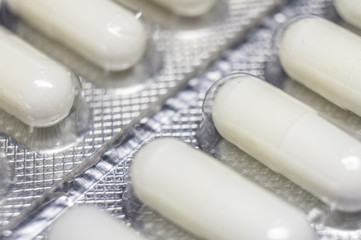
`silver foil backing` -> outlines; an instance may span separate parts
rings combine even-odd
[[[120,93],[115,94],[114,89],[100,88],[84,79],[85,96],[93,111],[94,123],[79,147],[73,146],[66,151],[51,154],[41,151],[34,151],[25,147],[21,147],[5,136],[0,145],[15,167],[15,182],[12,190],[5,198],[0,207],[3,230],[2,235],[4,239],[46,239],[50,224],[68,208],[76,205],[89,204],[97,206],[109,212],[149,239],[197,239],[141,203],[134,195],[128,173],[134,155],[142,145],[157,137],[175,137],[199,147],[201,137],[205,137],[199,131],[199,125],[202,120],[202,104],[207,91],[214,82],[235,71],[247,72],[260,77],[268,81],[317,110],[325,117],[355,137],[360,139],[361,119],[355,115],[345,111],[330,103],[321,97],[286,77],[279,68],[274,58],[273,38],[278,27],[293,16],[305,14],[316,14],[343,24],[336,15],[332,5],[332,0],[293,0],[274,12],[268,12],[281,1],[239,1],[232,0],[224,2],[228,5],[228,21],[222,21],[207,28],[208,21],[199,23],[202,30],[210,33],[198,38],[184,38],[184,34],[194,31],[199,32],[174,20],[164,26],[148,14],[155,37],[154,43],[158,44],[162,57],[160,74],[154,77],[144,89],[125,96]],[[215,145],[217,151],[205,150],[248,178],[305,212],[308,216],[318,239],[361,239],[361,213],[347,214],[334,211],[307,192],[285,178],[274,172],[223,139]],[[137,6],[139,0],[125,4],[131,8]],[[254,24],[264,17],[258,25]],[[251,30],[244,32],[252,26]]]

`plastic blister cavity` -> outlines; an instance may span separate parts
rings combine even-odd
[[[209,105],[209,100],[213,99],[212,107],[204,107],[205,111],[213,111],[203,114],[208,117],[204,121],[212,122],[219,133],[226,139],[276,172],[281,174],[310,192],[329,205],[331,209],[335,209],[347,212],[356,212],[361,210],[361,197],[359,188],[361,181],[360,175],[361,167],[361,143],[349,135],[321,117],[312,109],[271,85],[251,75],[239,74],[234,74],[215,84],[208,93],[212,96],[206,96],[205,105]],[[202,123],[198,136],[202,148],[209,149],[206,142],[203,138],[205,124]]]
[[[52,204],[46,201],[50,199],[55,199],[59,196],[57,184],[68,183],[73,180],[74,174],[78,174],[99,161],[99,155],[119,142],[117,139],[122,137],[142,118],[158,111],[166,98],[177,93],[189,80],[205,70],[212,60],[216,59],[232,43],[238,40],[243,33],[271,11],[276,6],[280,4],[282,0],[263,1],[257,0],[243,2],[235,1],[222,1],[206,16],[201,19],[210,19],[198,25],[198,20],[184,22],[191,31],[182,31],[178,28],[167,28],[168,18],[163,22],[152,21],[148,14],[142,14],[149,35],[148,48],[149,54],[145,54],[144,60],[146,64],[142,66],[142,60],[136,66],[125,73],[106,73],[62,45],[44,36],[15,16],[6,11],[2,11],[1,23],[5,25],[19,36],[73,70],[81,79],[84,96],[84,103],[89,104],[90,120],[83,135],[74,143],[60,147],[43,149],[54,145],[51,139],[42,146],[36,147],[27,147],[31,144],[20,144],[15,137],[10,137],[6,134],[0,134],[0,147],[14,167],[16,182],[12,191],[5,197],[3,202],[0,206],[0,226],[9,231],[4,231],[4,236],[21,236],[25,238],[32,238],[53,220],[47,214],[45,219],[41,214],[43,209],[52,208]],[[90,186],[76,189],[80,197]],[[118,162],[111,160],[104,165],[102,160],[100,165],[107,167]],[[57,205],[57,211],[50,210],[46,213],[52,213],[63,210],[64,206]],[[95,175],[90,174],[89,179],[80,183],[88,183]],[[124,176],[117,177],[124,184]],[[215,9],[219,15],[213,16]],[[36,225],[37,231],[31,230]],[[31,217],[26,214],[32,211]],[[128,165],[124,163],[124,170]],[[101,196],[107,198],[109,194]],[[140,74],[135,76],[134,71]],[[100,172],[96,176],[101,177]],[[40,130],[39,135],[44,133]],[[53,140],[58,141],[54,136]]]
[[[143,23],[140,21],[139,16],[109,0],[102,1],[96,0],[79,0],[75,2],[68,0],[61,1],[53,0],[38,0],[30,2],[19,0],[12,0],[7,2],[7,6],[18,16],[48,37],[68,47],[78,54],[107,71],[119,71],[127,69],[135,65],[144,54],[146,46],[146,32]]]
[[[163,5],[173,5],[172,1],[163,1],[161,0],[162,4],[159,3],[155,0],[115,0],[118,2],[133,9],[139,9],[147,18],[153,22],[158,23],[170,30],[176,30],[182,32],[187,31],[191,35],[195,36],[197,31],[203,31],[208,28],[213,27],[223,21],[227,18],[228,6],[227,1],[223,0],[213,1],[214,0],[207,1],[208,8],[198,12],[192,16],[189,16],[189,14],[185,14],[177,13],[171,7],[167,7]],[[186,5],[178,1],[175,1],[175,5],[180,5],[184,8],[190,12],[192,12],[192,8],[186,7]]]
[[[71,182],[74,187],[73,191],[66,194],[77,204],[90,204],[106,209],[114,215],[130,223],[150,239],[166,239],[185,240],[194,239],[147,207],[140,209],[138,217],[140,226],[133,222],[132,215],[128,215],[124,205],[130,204],[125,196],[124,189],[127,182],[127,172],[131,161],[123,155],[136,149],[148,140],[146,133],[155,131],[156,136],[173,136],[197,144],[194,135],[201,117],[201,103],[207,90],[212,82],[224,75],[236,71],[246,71],[263,77],[263,67],[268,61],[272,32],[279,22],[291,15],[296,15],[301,13],[326,15],[327,11],[332,7],[332,1],[328,0],[309,1],[305,0],[292,1],[275,14],[266,19],[262,24],[248,34],[245,41],[240,45],[231,50],[224,52],[223,57],[212,66],[204,75],[191,81],[188,88],[169,100],[164,108],[156,116],[145,119],[140,125],[135,128],[135,136],[129,137],[127,142],[111,150],[107,156],[101,159],[97,168],[86,172],[83,176]],[[313,196],[293,183],[266,167],[225,140],[222,140],[214,151],[222,161],[244,175],[311,215],[312,221],[319,239],[360,239],[360,214],[340,214],[331,211],[325,222],[324,215],[329,209]],[[356,137],[360,137],[361,122],[358,116],[342,110],[296,82],[290,80],[286,76],[277,80],[284,91],[311,106],[345,127],[349,133]],[[61,211],[63,206],[57,203],[48,206],[46,215],[39,214],[39,219],[22,218],[23,227],[14,231],[14,235],[27,239],[35,237],[33,229],[43,229],[45,224],[51,222],[48,217],[55,211]],[[231,1],[230,9],[236,6],[247,20],[247,15],[254,13],[260,4],[270,4],[272,1],[247,1],[248,8],[240,1]],[[97,178],[103,176],[96,170],[103,169],[109,170],[110,166],[114,169],[103,177],[101,181]],[[225,34],[222,28],[216,33],[221,39]],[[10,200],[11,204],[7,204],[2,208],[10,210],[14,201]],[[42,239],[48,237],[46,230],[37,238]],[[243,22],[233,15],[233,19],[239,24]],[[17,208],[8,212],[17,212]],[[262,215],[258,220],[263,221]],[[173,54],[178,57],[182,54]],[[177,41],[175,45],[182,44]],[[203,40],[196,43],[202,44]],[[76,156],[82,152],[76,152]],[[99,106],[97,101],[94,105]],[[90,183],[94,184],[89,188]],[[74,200],[74,196],[79,196]],[[180,52],[185,53],[189,50]]]
[[[183,228],[204,239],[227,239],[231,240],[244,239],[274,239],[283,232],[287,232],[285,239],[313,239],[313,233],[304,213],[284,202],[276,196],[258,186],[228,167],[201,151],[196,149],[181,141],[173,138],[158,138],[143,146],[135,155],[131,170],[131,177],[135,193],[143,202]],[[261,222],[257,219],[261,213],[267,221]],[[169,154],[174,154],[173,158],[169,158]],[[204,199],[208,199],[205,205]]]
[[[17,16],[16,13],[12,12],[7,3],[5,2],[2,12],[3,18],[7,20],[3,23],[14,32],[34,46],[60,62],[67,66],[75,72],[89,81],[99,88],[112,89],[115,93],[130,94],[144,89],[150,80],[157,75],[163,66],[163,58],[161,53],[155,43],[156,39],[153,35],[153,30],[150,24],[144,24],[145,31],[146,45],[144,52],[134,65],[120,70],[111,70],[101,67],[78,53],[68,46],[48,36],[28,22],[27,20]],[[148,22],[143,19],[141,12],[127,10],[137,19],[142,22]],[[119,41],[118,45],[124,47]]]
[[[303,19],[321,18],[319,16],[306,14],[301,16],[292,17],[289,19],[285,18],[281,23],[277,25],[276,30],[273,35],[271,50],[264,68],[264,77],[266,81],[280,88],[290,95],[315,109],[320,115],[344,130],[349,134],[356,138],[361,140],[361,137],[359,129],[361,128],[361,119],[352,112],[339,106],[334,102],[328,100],[318,92],[315,91],[308,87],[300,81],[297,81],[287,74],[282,67],[279,56],[279,47],[282,37],[289,26]],[[336,17],[332,14],[330,15],[332,20]],[[328,16],[330,11],[328,11],[326,15]]]
[[[75,88],[75,96],[73,105],[68,116],[56,124],[46,127],[36,127],[30,126],[22,122],[13,116],[9,115],[5,110],[0,110],[0,115],[1,131],[6,134],[24,147],[37,150],[58,151],[76,143],[81,140],[84,134],[88,130],[91,119],[91,110],[84,98],[84,94],[78,77],[73,72],[68,72],[72,79],[73,84]]]
[[[361,54],[360,53],[361,37],[327,20],[313,16],[304,16],[291,20],[282,27],[277,36],[275,45],[277,49],[279,61],[284,70],[289,76],[322,96],[338,106],[360,115],[361,99],[359,82]]]

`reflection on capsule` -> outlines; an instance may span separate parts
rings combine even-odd
[[[6,30],[0,27],[0,107],[26,124],[33,127],[45,127],[56,124],[68,115],[72,107],[75,96],[75,89],[71,75],[66,69]]]
[[[216,3],[216,0],[151,0],[169,9],[173,12],[180,15],[187,17],[195,17],[200,16],[207,13],[208,12],[213,8]]]
[[[140,20],[132,13],[109,0],[34,0],[30,1],[26,0],[9,0],[7,2],[11,10],[21,18],[51,38],[65,45],[82,56],[106,70],[113,71],[123,70],[132,67],[141,59],[144,54],[146,46],[146,35],[144,27]]]
[[[316,17],[308,17],[299,19],[288,24],[283,31],[280,37],[279,46],[279,56],[281,64],[286,73],[292,78],[298,81],[340,107],[346,109],[350,110],[361,116],[361,37],[326,20]]]
[[[361,143],[319,116],[315,111],[271,85],[253,76],[235,74],[217,91],[213,107],[213,120],[216,128],[223,137],[272,169],[288,178],[313,194],[334,208],[343,211],[351,212],[361,210],[361,170],[360,166],[361,152]]]
[[[216,240],[238,240],[242,239],[263,240],[279,239],[286,240],[306,240],[313,239],[313,234],[304,214],[280,199],[275,195],[256,185],[247,179],[241,176],[231,169],[204,153],[178,140],[167,138],[153,140],[142,148],[135,157],[131,172],[132,181],[136,195],[146,204],[177,224],[203,239]]]
[[[107,213],[91,206],[81,206],[79,207],[75,207],[71,209],[62,216],[51,226],[51,230],[49,234],[49,240],[101,240],[101,239],[108,240],[141,240],[143,239],[127,227]]]

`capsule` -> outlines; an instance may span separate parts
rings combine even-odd
[[[75,207],[71,209],[62,216],[51,226],[51,230],[49,234],[49,239],[52,240],[98,240],[102,239],[111,240],[144,240],[133,231],[105,212],[94,207],[88,206],[82,206],[80,207]]]
[[[75,97],[75,89],[71,74],[63,67],[0,26],[0,65],[0,108],[19,119],[19,120],[32,127],[45,127],[53,125],[59,122],[67,116],[68,116],[73,104]]]
[[[332,209],[348,212],[361,211],[361,143],[319,116],[314,110],[267,83],[252,76],[244,75],[235,75],[221,87],[216,94],[213,105],[212,116],[217,131],[227,140],[275,171],[283,175],[313,194],[326,203],[330,205]]]
[[[7,3],[12,11],[21,18],[40,31],[49,37],[61,43],[95,64],[108,71],[120,71],[131,67],[137,63],[142,57],[145,51],[146,45],[146,34],[143,24],[132,13],[109,0],[20,0],[8,0]]]
[[[334,5],[337,11],[342,18],[347,22],[361,29],[361,2],[356,0],[334,0]]]
[[[276,196],[243,177],[213,158],[198,150],[178,140],[167,138],[154,140],[141,149],[136,156],[131,171],[131,177],[136,195],[146,204],[185,229],[202,238],[210,240],[238,240],[242,239],[263,240],[279,239],[286,240],[304,240],[313,239],[313,235],[305,215]]]
[[[150,0],[160,5],[179,15],[187,17],[195,17],[200,16],[207,13],[208,12],[215,6],[216,2],[216,0]]]
[[[340,107],[352,111],[361,116],[361,37],[328,21],[317,17],[309,17],[297,20],[289,24],[280,36],[279,47],[279,56],[281,64],[286,73],[292,78],[298,81]]]

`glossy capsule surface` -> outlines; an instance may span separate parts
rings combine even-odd
[[[306,219],[306,215],[280,199],[275,195],[256,185],[213,158],[181,141],[169,138],[155,139],[142,148],[136,155],[131,171],[131,177],[135,192],[142,201],[178,225],[203,239],[216,240],[238,240],[242,239],[265,240],[277,239],[282,240],[306,240],[313,239],[312,229]]]
[[[21,18],[49,37],[63,44],[85,58],[104,69],[110,71],[120,71],[132,67],[141,59],[145,52],[147,39],[145,29],[142,22],[132,13],[119,5],[109,0],[9,0],[7,3],[12,11]]]
[[[361,211],[361,143],[343,131],[321,117],[312,109],[273,86],[255,77],[246,75],[235,76],[218,89],[213,105],[212,114],[215,127],[224,138],[275,171],[281,174],[313,194],[326,203],[333,209],[349,212]]]
[[[289,76],[340,107],[351,111],[361,116],[361,37],[327,20],[316,17],[306,17],[294,21],[288,24],[282,32],[279,39],[279,57],[282,67]]]
[[[67,116],[72,108],[75,96],[75,89],[71,74],[62,66],[0,26],[0,107],[8,113],[31,127],[45,127],[53,125],[59,122]]]

